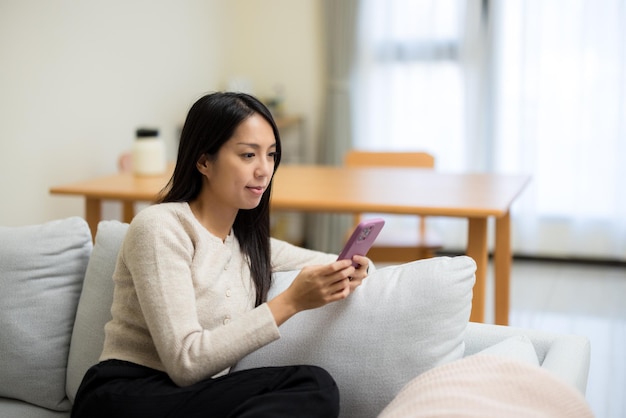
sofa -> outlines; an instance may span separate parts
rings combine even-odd
[[[341,391],[341,417],[409,416],[400,409],[389,411],[387,406],[418,399],[409,392],[419,384],[413,381],[435,371],[471,360],[482,359],[488,366],[478,366],[482,370],[506,360],[533,373],[540,373],[578,402],[583,404],[589,368],[590,344],[585,336],[550,333],[534,330],[469,322],[472,290],[476,265],[470,257],[441,257],[371,270],[369,277],[349,299],[314,310],[302,312],[281,326],[281,338],[244,358],[233,369],[296,363],[312,363],[327,368],[335,378]],[[113,283],[111,279],[117,254],[128,225],[117,221],[101,221],[94,242],[87,224],[81,217],[71,217],[36,225],[0,228],[0,417],[54,418],[69,417],[76,391],[87,368],[97,362],[103,342],[103,327],[110,317]],[[270,297],[288,285],[298,272],[276,272]],[[519,379],[514,376],[505,376],[502,387]],[[462,391],[482,384],[460,385]]]

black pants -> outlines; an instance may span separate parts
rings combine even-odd
[[[339,393],[335,382],[325,370],[315,366],[295,366],[262,368],[239,371],[214,379],[208,379],[187,387],[180,387],[174,384],[167,374],[129,362],[110,360],[98,364],[88,370],[78,391],[72,412],[72,418],[134,418],[253,417],[337,417],[339,412]]]

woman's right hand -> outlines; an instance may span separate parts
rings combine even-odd
[[[332,302],[347,298],[351,292],[350,279],[355,272],[351,260],[340,260],[327,265],[304,267],[296,277],[288,288],[273,299],[268,304],[278,326],[279,326],[292,316],[301,311],[320,307]]]

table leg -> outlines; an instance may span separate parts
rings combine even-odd
[[[102,207],[102,203],[101,199],[86,197],[85,204],[85,218],[88,224],[91,231],[92,237],[95,240],[97,229],[98,224],[101,219]]]
[[[134,201],[124,201],[122,202],[123,208],[123,215],[122,213],[123,218],[123,222],[128,223],[130,223],[133,218],[135,214]]]
[[[509,211],[505,215],[496,219],[495,247],[494,256],[495,282],[495,323],[501,325],[508,325],[509,317],[510,289],[510,278],[512,254],[511,249],[510,216]]]
[[[470,317],[470,321],[475,322],[484,322],[485,318],[486,285],[488,262],[487,239],[487,218],[469,218],[468,233],[467,255],[475,260],[477,265],[476,276],[476,281],[473,290],[472,310]]]

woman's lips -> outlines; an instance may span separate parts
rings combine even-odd
[[[265,190],[265,187],[263,186],[248,186],[247,188],[253,193],[260,196],[261,195],[262,195]]]

